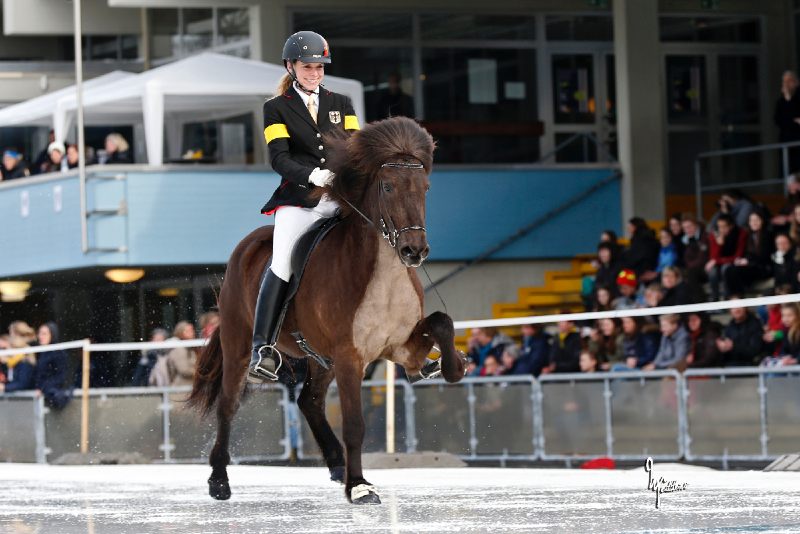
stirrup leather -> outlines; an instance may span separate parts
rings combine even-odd
[[[264,345],[259,348],[257,352],[259,359],[257,363],[251,368],[250,373],[259,376],[265,377],[271,381],[278,381],[278,372],[282,366],[283,360],[282,355],[275,344]],[[272,351],[273,357],[276,361],[276,367],[274,372],[261,366],[261,364],[264,358],[261,352],[268,348]]]

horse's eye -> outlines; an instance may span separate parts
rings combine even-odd
[[[392,191],[392,187],[390,184],[386,183],[384,183],[383,186],[384,191],[387,192],[387,193]]]

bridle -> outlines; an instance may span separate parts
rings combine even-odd
[[[426,227],[416,225],[408,226],[398,229],[393,222],[391,217],[385,209],[383,194],[384,194],[384,185],[382,180],[378,180],[378,184],[379,190],[378,197],[380,221],[380,225],[377,225],[367,216],[346,199],[343,199],[350,207],[379,232],[392,248],[396,249],[398,240],[403,233],[411,231],[419,231],[426,232]],[[394,162],[386,162],[380,166],[384,168],[423,169],[424,165],[420,163]]]

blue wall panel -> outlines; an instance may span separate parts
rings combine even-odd
[[[78,179],[74,175],[47,181],[12,182],[0,188],[0,277],[90,266],[194,264],[224,264],[238,241],[258,225],[271,224],[273,218],[260,215],[260,208],[278,184],[278,176],[270,172],[191,169],[149,172],[129,170],[125,181],[88,181],[88,209],[113,209],[124,199],[127,207],[127,217],[93,217],[89,223],[90,246],[128,247],[127,253],[92,253],[85,255],[81,252]],[[611,169],[465,170],[434,171],[426,218],[433,260],[468,260],[613,173]],[[492,258],[497,259],[561,258],[592,251],[602,228],[620,229],[620,185],[615,180]],[[29,215],[23,218],[19,208],[23,194],[29,197]],[[60,188],[62,211],[55,212],[55,188]]]

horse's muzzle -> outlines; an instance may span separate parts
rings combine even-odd
[[[408,244],[400,248],[399,253],[400,258],[404,265],[415,268],[419,267],[427,258],[431,248],[426,244],[422,248],[409,244]]]

